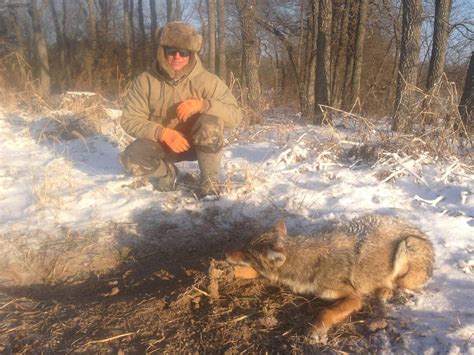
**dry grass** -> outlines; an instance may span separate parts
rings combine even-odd
[[[0,95],[2,95],[2,105],[7,108],[14,109],[20,109],[23,111],[36,114],[50,112],[52,109],[51,104],[42,99],[39,90],[38,80],[33,79],[32,69],[26,60],[17,53],[14,52],[0,59]]]
[[[35,201],[35,207],[38,211],[44,209],[56,216],[61,213],[62,208],[67,201],[68,196],[73,196],[74,191],[78,188],[77,183],[77,179],[73,178],[72,173],[74,169],[72,162],[65,159],[56,159],[40,170],[33,173],[34,180],[32,193]]]
[[[322,106],[325,116],[337,114],[342,117],[345,126],[351,126],[357,130],[357,139],[352,142],[355,146],[351,154],[373,161],[382,156],[383,152],[417,156],[421,154],[428,154],[435,158],[448,158],[459,155],[472,162],[472,138],[469,127],[465,127],[458,110],[457,97],[454,84],[444,79],[429,95],[415,86],[408,89],[416,92],[415,96],[420,98],[412,109],[413,113],[413,133],[394,132],[380,126],[380,121],[373,120],[351,112],[346,112],[327,106]],[[340,136],[335,129],[334,136]],[[328,121],[329,128],[334,126]],[[340,138],[340,142],[345,143],[344,139]]]

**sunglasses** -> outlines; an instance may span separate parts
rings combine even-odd
[[[164,47],[164,52],[165,50],[166,55],[171,56],[175,56],[178,52],[180,56],[181,57],[188,57],[191,55],[191,51],[190,51],[186,49],[180,49],[169,47]]]

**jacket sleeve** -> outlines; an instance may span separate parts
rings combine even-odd
[[[236,99],[231,92],[225,83],[216,76],[211,74],[213,80],[209,80],[206,84],[207,92],[205,97],[209,102],[209,107],[206,113],[217,116],[223,119],[225,128],[234,128],[238,126],[242,119],[242,114]]]
[[[155,132],[158,126],[158,123],[149,120],[150,114],[148,99],[150,92],[150,84],[146,75],[142,74],[133,81],[127,95],[120,123],[125,132],[135,138],[145,138],[155,141]]]

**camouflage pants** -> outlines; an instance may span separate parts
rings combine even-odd
[[[201,171],[201,180],[209,178],[217,177],[219,170],[222,157],[223,137],[223,119],[211,115],[203,114],[193,116],[175,128],[183,134],[191,145],[191,147],[188,151],[181,153],[176,153],[172,151],[164,144],[146,139],[137,139],[127,147],[120,155],[120,160],[125,168],[131,173],[136,176],[142,176],[155,177],[159,179],[163,185],[176,179],[176,170],[173,163],[183,161],[192,161],[197,160]]]

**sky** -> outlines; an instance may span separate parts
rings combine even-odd
[[[130,140],[119,128],[117,121],[121,111],[109,109],[101,124],[101,133],[69,139],[59,134],[61,127],[57,119],[74,119],[73,115],[57,112],[36,116],[0,108],[0,264],[20,265],[23,255],[40,255],[51,244],[64,242],[65,230],[83,232],[104,228],[112,223],[119,225],[135,222],[134,217],[139,212],[152,208],[160,212],[153,216],[156,223],[163,223],[173,214],[175,223],[186,225],[190,214],[212,208],[220,212],[216,223],[224,224],[250,217],[264,226],[270,226],[280,217],[284,218],[290,233],[310,233],[328,221],[354,217],[368,213],[395,215],[408,220],[426,232],[433,241],[436,253],[434,277],[423,292],[414,296],[406,305],[394,305],[393,316],[405,320],[408,328],[403,331],[404,346],[411,352],[474,354],[474,240],[474,167],[455,157],[440,159],[423,152],[416,155],[405,155],[400,151],[385,152],[373,161],[348,157],[346,153],[361,137],[357,121],[337,118],[334,127],[319,127],[305,123],[296,115],[281,111],[269,112],[264,124],[227,132],[221,179],[226,182],[227,189],[218,201],[198,200],[184,189],[166,193],[154,191],[149,185],[137,186],[137,179],[126,174],[117,159],[118,154]],[[104,244],[116,241],[110,236],[93,236],[98,254]],[[178,163],[179,169],[197,175],[199,171],[196,162]],[[388,128],[381,123],[374,126],[369,136],[373,140]],[[0,272],[0,282],[13,282],[12,276]],[[26,284],[37,280],[31,275],[22,278],[20,282]]]

